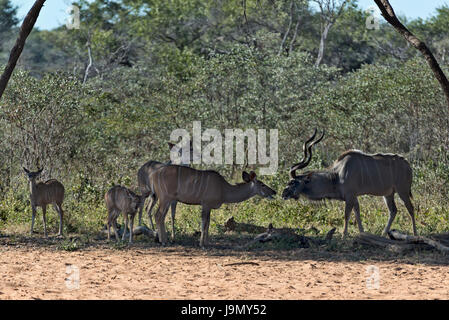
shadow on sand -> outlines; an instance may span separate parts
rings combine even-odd
[[[381,261],[414,264],[439,265],[449,265],[449,256],[433,248],[426,246],[411,246],[398,250],[360,241],[360,235],[344,238],[339,234],[323,236],[301,234],[301,230],[297,230],[285,228],[277,229],[279,235],[271,237],[266,241],[257,241],[258,237],[262,239],[261,235],[267,235],[269,230],[259,226],[249,225],[249,230],[236,228],[232,230],[222,229],[218,234],[210,236],[209,245],[205,248],[199,248],[199,232],[192,234],[179,234],[165,246],[161,246],[154,237],[144,233],[136,236],[133,244],[128,244],[128,241],[116,241],[114,235],[109,242],[104,231],[93,234],[68,234],[62,238],[50,235],[48,239],[43,238],[43,234],[36,233],[32,235],[14,234],[0,234],[0,247],[7,247],[11,250],[16,247],[30,249],[36,248],[52,250],[72,251],[96,249],[129,250],[155,252],[164,252],[170,255],[193,256],[227,256],[245,258],[245,259],[299,261],[311,260],[316,261],[353,262]],[[374,236],[375,239],[383,239],[379,236]],[[255,232],[266,231],[261,234]]]

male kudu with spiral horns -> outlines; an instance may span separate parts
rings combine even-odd
[[[414,214],[414,210],[411,199],[412,170],[409,163],[402,156],[395,154],[367,154],[357,150],[349,150],[340,155],[336,161],[327,169],[319,171],[307,171],[297,176],[296,171],[307,167],[312,158],[312,147],[323,139],[324,133],[315,141],[317,130],[313,134],[303,145],[304,159],[290,168],[291,179],[282,194],[283,199],[298,199],[301,194],[311,200],[333,199],[345,202],[345,214],[344,235],[347,235],[349,218],[352,210],[354,211],[359,231],[364,232],[360,217],[360,210],[357,196],[365,195],[383,196],[390,213],[388,222],[384,230],[384,235],[388,233],[398,210],[393,199],[396,192],[404,203],[411,217],[414,235],[417,235]]]

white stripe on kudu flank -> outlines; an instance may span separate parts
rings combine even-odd
[[[195,176],[192,180],[192,185],[190,187],[190,195],[193,197],[191,198],[195,198],[196,193],[197,191],[196,187],[198,183],[198,171],[195,171]]]
[[[163,185],[164,191],[165,195],[167,192],[167,187],[164,179],[161,179],[161,175],[163,170],[159,170],[158,177],[159,182],[162,187]]]
[[[379,180],[377,180],[377,183],[380,183],[381,186],[384,186],[385,184],[384,178],[385,179],[382,175],[382,171],[381,173],[379,166],[379,162],[375,162],[376,166],[376,168],[377,176]]]
[[[181,167],[178,167],[177,170],[177,182],[176,193],[179,194],[179,190],[181,183]]]
[[[181,186],[180,191],[183,194],[188,195],[189,193],[189,181],[190,181],[189,177],[182,179],[182,177],[178,177],[180,178],[180,182],[179,182]],[[180,169],[180,173],[182,171],[181,167]]]
[[[199,185],[198,188],[193,188],[196,189],[195,198],[199,198],[199,197],[201,194],[201,189],[203,182],[203,171],[200,171]]]
[[[210,176],[210,174],[208,174],[206,180],[206,185],[204,190],[203,193],[206,193],[207,189],[208,191],[208,187]]]

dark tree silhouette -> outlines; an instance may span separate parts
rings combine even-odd
[[[373,0],[377,5],[381,11],[382,15],[390,25],[391,25],[413,46],[420,51],[426,60],[434,74],[434,75],[439,82],[442,88],[445,95],[448,106],[449,108],[449,82],[434,56],[430,50],[425,43],[420,40],[405,27],[397,18],[395,13],[388,0]]]
[[[20,30],[19,35],[14,46],[11,51],[8,62],[0,79],[0,100],[2,96],[10,78],[15,68],[17,62],[23,50],[26,40],[28,36],[32,30],[42,8],[46,0],[36,0],[33,6],[28,13],[25,18],[23,22]]]

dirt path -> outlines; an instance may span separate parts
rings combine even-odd
[[[253,258],[233,256],[213,256],[198,249],[187,252],[181,248],[173,249],[147,248],[143,249],[135,248],[124,250],[93,248],[72,252],[42,248],[1,246],[0,251],[0,299],[449,299],[449,265],[437,265],[409,264],[390,262],[358,262],[320,261],[297,259],[272,259],[268,256]],[[379,268],[379,288],[376,290],[375,276],[370,278],[371,273],[367,273],[367,268],[370,264]],[[249,261],[259,264],[225,265],[243,261]],[[75,280],[77,267],[79,271],[79,289]],[[369,279],[372,289],[367,288],[367,278]]]

